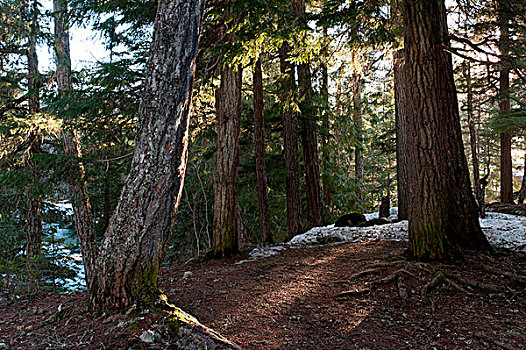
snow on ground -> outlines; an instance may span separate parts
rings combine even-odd
[[[250,253],[250,259],[238,262],[238,264],[253,260],[278,254],[287,249],[313,246],[323,244],[334,244],[351,242],[385,240],[404,241],[408,240],[408,221],[399,221],[401,222],[369,227],[335,227],[331,225],[324,227],[316,227],[302,234],[295,236],[288,243],[272,246],[256,248]],[[480,220],[481,226],[489,241],[493,246],[501,248],[508,248],[513,250],[526,252],[526,217],[498,213],[488,212],[485,219]],[[392,221],[397,219],[397,208],[392,208],[388,220]],[[365,214],[367,220],[378,217],[378,213]]]

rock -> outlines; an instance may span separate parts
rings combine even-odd
[[[161,337],[159,333],[155,331],[151,330],[147,330],[139,337],[141,341],[145,342],[146,343],[153,343],[159,340],[160,340]]]
[[[349,213],[351,214],[346,214],[340,217],[335,223],[335,227],[357,226],[359,224],[367,221],[365,216],[363,214],[359,213]]]

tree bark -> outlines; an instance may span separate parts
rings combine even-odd
[[[37,127],[30,132],[29,138],[30,142],[29,149],[29,160],[28,164],[31,177],[30,183],[26,191],[27,226],[26,233],[26,256],[29,262],[35,258],[40,254],[42,241],[42,218],[41,214],[42,200],[40,196],[34,192],[36,184],[40,181],[40,177],[38,173],[38,160],[36,158],[41,152],[42,138]],[[28,67],[28,105],[30,117],[35,117],[40,111],[40,80],[38,68],[38,58],[36,50],[38,30],[38,2],[34,0],[27,4],[30,10],[31,22],[29,36],[27,61]]]
[[[285,41],[280,48],[280,70],[283,77],[282,90],[282,95],[285,99],[285,105],[283,111],[283,128],[284,148],[286,175],[287,224],[287,239],[289,240],[300,232],[300,220],[301,216],[300,211],[299,178],[298,132],[298,125],[297,116],[289,105],[291,105],[295,88],[294,71],[294,65],[289,61],[290,45]]]
[[[524,158],[524,167],[522,180],[521,185],[519,192],[518,201],[519,204],[523,204],[524,200],[526,197],[526,153],[525,151]]]
[[[270,227],[270,214],[268,196],[267,175],[265,161],[265,136],[264,121],[263,80],[261,62],[260,57],[255,64],[253,78],[253,95],[255,127],[255,144],[256,166],[258,201],[258,207],[260,224],[261,244],[273,243],[273,239]]]
[[[362,107],[361,99],[362,83],[362,79],[357,72],[353,76],[353,121],[355,141],[355,177],[358,185],[356,190],[357,196],[361,202],[363,199],[363,190],[362,190],[364,175],[363,141],[363,130]]]
[[[502,117],[508,116],[511,112],[510,99],[510,69],[507,55],[509,54],[509,24],[505,14],[499,13],[500,29],[500,40],[499,44],[501,53],[503,57],[501,64],[500,75],[499,101],[500,115]],[[501,203],[513,203],[512,161],[511,150],[512,132],[510,130],[500,133],[500,163],[501,187],[500,191]]]
[[[136,303],[147,304],[157,300],[160,293],[157,287],[157,279],[160,267],[173,237],[175,216],[180,200],[187,161],[188,129],[195,64],[204,6],[204,0],[160,0],[157,12],[154,34],[139,111],[139,119],[135,150],[130,173],[125,183],[118,203],[103,241],[90,290],[91,304],[95,309],[107,310],[115,308],[124,309]]]
[[[454,81],[451,55],[443,49],[449,46],[444,2],[436,0],[403,1],[405,45],[409,80],[408,95],[412,97],[412,107],[404,118],[407,141],[409,182],[411,186],[409,199],[409,252],[414,258],[422,260],[428,259],[439,260],[461,255],[465,249],[489,250],[490,246],[480,227],[475,200],[471,188],[467,163],[463,148],[456,92]]]
[[[405,129],[408,122],[406,119],[411,108],[411,97],[409,96],[410,78],[408,74],[405,50],[402,49],[397,51],[393,55],[394,62],[395,108],[396,140],[397,176],[398,210],[398,219],[403,220],[408,220],[409,191],[408,174],[408,158],[407,132]]]
[[[330,162],[330,153],[328,149],[329,145],[330,130],[329,93],[329,82],[327,62],[328,58],[326,52],[321,67],[322,74],[321,89],[321,93],[324,105],[323,108],[323,116],[322,127],[323,131],[322,144],[323,149],[322,156],[324,163],[324,171],[325,175],[323,177],[323,190],[325,214],[326,219],[330,218],[332,204],[331,191],[329,175],[330,170],[329,166]],[[327,27],[324,27],[323,32],[324,40],[328,40]]]
[[[71,198],[77,235],[80,243],[88,290],[91,288],[95,266],[95,262],[98,251],[98,246],[93,225],[92,213],[90,203],[83,164],[76,160],[82,157],[80,144],[76,130],[74,121],[65,116],[62,130],[64,153],[72,159],[71,173],[73,174],[72,179],[69,184],[69,191]],[[56,75],[59,98],[63,99],[67,99],[70,91],[73,89],[71,77],[71,62],[70,53],[69,30],[67,22],[67,2],[64,0],[54,0],[54,6],[55,22],[54,35],[55,41],[54,45],[56,61]]]
[[[303,63],[298,65],[298,74],[299,96],[301,115],[300,119],[301,127],[301,133],[305,166],[305,174],[307,205],[307,221],[311,227],[319,226],[323,226],[323,202],[321,198],[321,188],[316,124],[311,76],[311,72],[309,63]],[[304,16],[305,12],[305,5],[304,1],[294,1],[294,10],[297,15]]]
[[[218,144],[216,158],[215,190],[214,205],[213,239],[212,252],[214,257],[223,257],[238,252],[237,234],[238,180],[239,150],[239,145],[241,114],[241,94],[242,72],[240,67],[235,71],[230,65],[223,65],[221,69],[221,83],[216,94],[216,104]]]

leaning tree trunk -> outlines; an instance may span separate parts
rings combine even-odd
[[[74,123],[70,118],[65,116],[63,126],[63,145],[66,156],[70,157],[72,162],[71,173],[73,174],[72,179],[69,184],[69,192],[71,197],[76,230],[81,248],[82,253],[87,285],[90,291],[94,273],[95,261],[98,251],[98,247],[93,222],[84,169],[83,164],[77,161],[82,157],[81,149]],[[70,48],[69,35],[69,29],[67,25],[67,2],[64,0],[54,0],[55,24],[55,39],[56,75],[59,98],[67,99],[69,93],[72,89]],[[63,105],[64,110],[67,110],[67,105]]]
[[[443,49],[449,46],[444,2],[439,0],[404,0],[404,21],[405,47],[407,58],[408,90],[413,102],[412,107],[404,118],[407,141],[409,183],[411,187],[409,197],[409,252],[415,259],[443,259],[462,254],[463,249],[491,249],[480,227],[475,200],[471,188],[467,163],[463,148],[456,92],[454,81],[451,55]]]
[[[222,257],[230,255],[238,251],[237,236],[238,184],[239,144],[241,117],[241,94],[242,72],[240,67],[235,71],[230,65],[223,65],[221,69],[221,83],[216,94],[216,104],[218,144],[216,158],[215,190],[212,255],[216,257]]]
[[[270,214],[268,196],[266,165],[265,164],[265,137],[264,122],[263,79],[261,63],[260,57],[255,64],[253,77],[254,91],[253,101],[254,105],[255,131],[255,141],[256,167],[259,217],[260,223],[261,243],[273,243],[273,240],[270,227]]]
[[[301,115],[300,121],[304,160],[305,164],[305,183],[307,202],[307,219],[311,227],[323,225],[322,209],[323,203],[321,196],[321,188],[317,136],[312,84],[310,67],[309,63],[303,63],[298,65],[298,74],[299,96]],[[304,1],[294,1],[293,9],[298,16],[305,16],[305,5]]]
[[[508,21],[501,17],[500,33],[500,49],[503,56],[500,72],[499,105],[501,118],[509,115],[511,111],[510,102],[510,73],[509,62],[507,62],[508,49],[509,45],[509,26],[507,22]],[[511,150],[512,132],[510,130],[500,133],[500,146],[501,186],[500,195],[502,203],[513,203],[512,161]]]
[[[398,206],[398,219],[403,220],[408,220],[409,191],[408,174],[408,159],[406,131],[405,128],[408,122],[402,118],[407,117],[411,106],[411,96],[408,96],[410,84],[409,79],[408,72],[406,68],[407,63],[406,60],[405,50],[402,49],[395,52],[393,56],[394,62],[395,96],[395,113],[396,135],[397,180]]]
[[[285,41],[280,48],[280,70],[283,77],[281,91],[285,101],[283,109],[283,126],[284,152],[286,175],[286,190],[287,212],[287,239],[289,240],[300,232],[300,215],[299,173],[298,138],[298,124],[297,117],[291,107],[293,95],[295,87],[294,72],[294,65],[289,61],[290,45]]]
[[[174,231],[175,214],[180,201],[187,160],[188,130],[195,62],[204,6],[204,0],[160,0],[158,7],[153,38],[144,86],[144,91],[139,110],[139,119],[135,150],[130,173],[125,183],[118,203],[104,238],[94,274],[90,292],[92,306],[97,309],[125,308],[137,303],[150,303],[158,298],[157,280],[160,267],[171,241]]]
[[[29,262],[40,254],[42,241],[42,218],[41,214],[42,200],[39,195],[35,192],[36,184],[40,181],[40,177],[38,173],[38,161],[36,158],[41,152],[42,138],[38,129],[31,131],[29,138],[29,152],[30,183],[26,191],[27,202],[26,207],[27,211],[26,248],[26,256]],[[38,28],[38,5],[37,1],[33,1],[29,4],[31,20],[29,36],[27,61],[28,67],[28,101],[29,115],[34,118],[40,111],[40,83],[38,67],[38,57],[36,52]]]

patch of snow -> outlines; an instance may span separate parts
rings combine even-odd
[[[369,227],[335,227],[331,225],[323,227],[316,227],[302,234],[295,236],[288,243],[272,246],[255,248],[249,255],[250,259],[237,262],[238,264],[276,255],[287,249],[298,248],[327,244],[337,244],[353,242],[386,240],[391,241],[408,241],[408,220],[399,222]],[[488,212],[485,219],[480,219],[482,229],[491,244],[496,247],[526,252],[526,217],[507,214]],[[391,208],[389,221],[397,220],[398,208]],[[378,217],[378,213],[365,214],[367,221]]]

